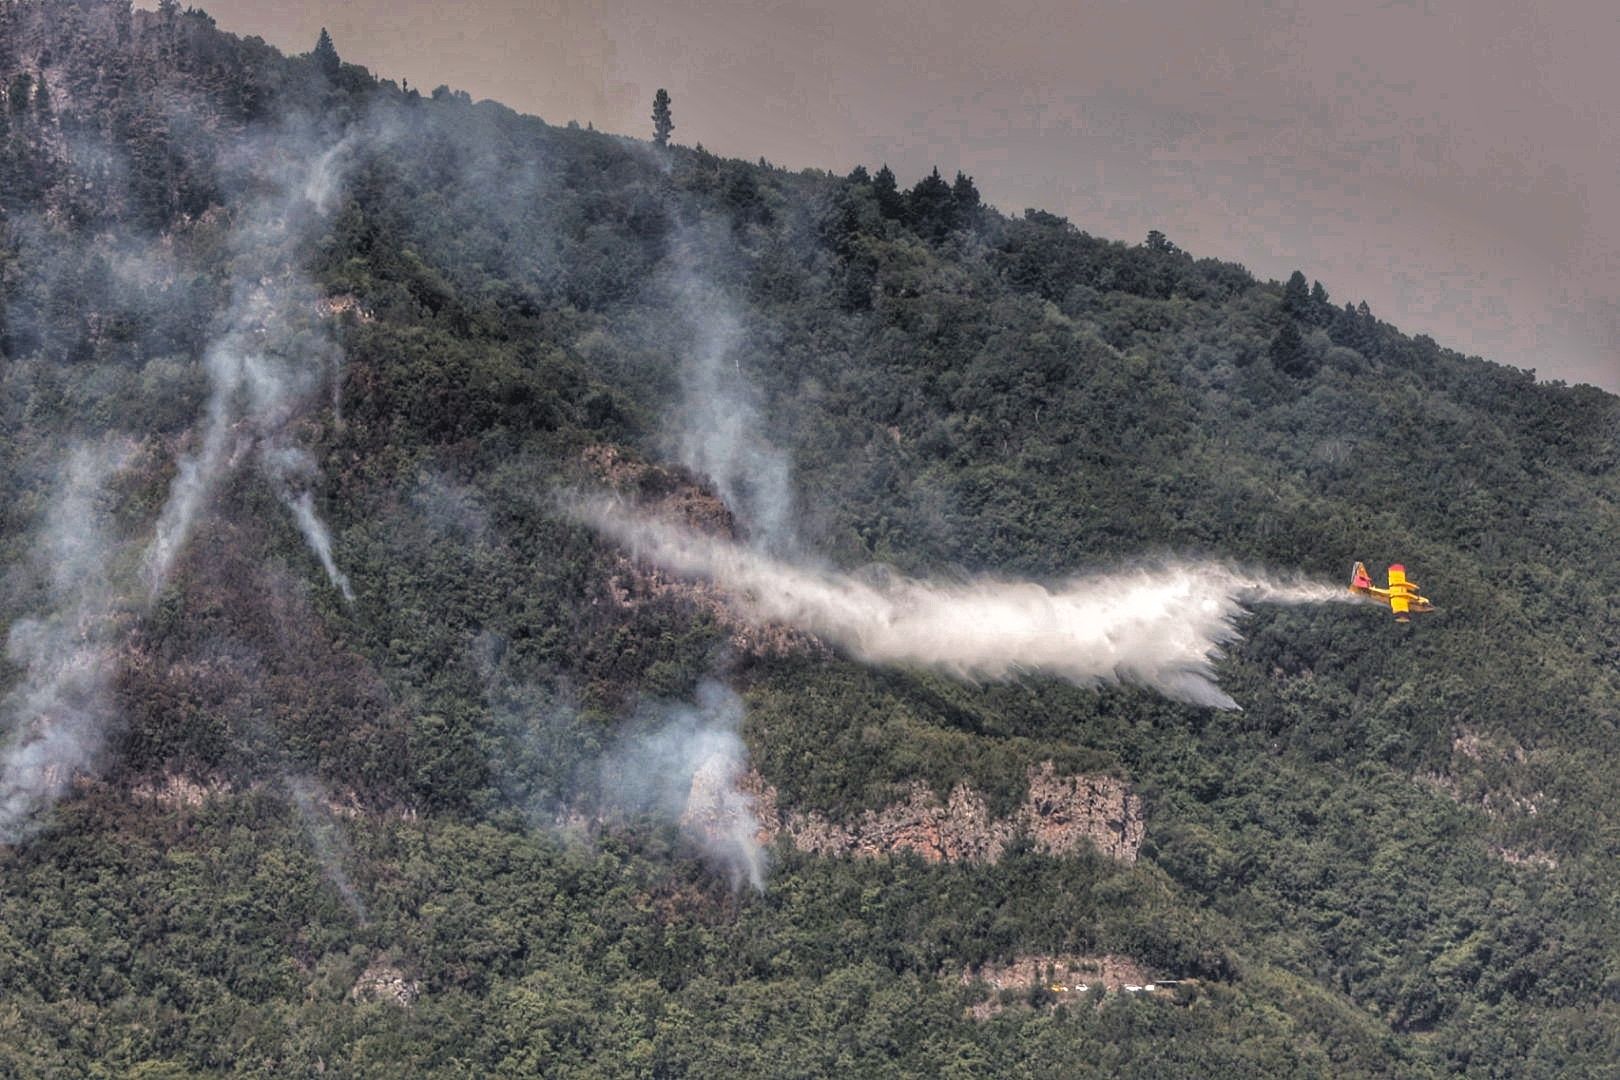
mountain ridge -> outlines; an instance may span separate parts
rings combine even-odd
[[[980,204],[969,180],[787,171],[545,123],[447,90],[426,97],[220,32],[204,14],[88,0],[1,5],[0,384],[6,761],[64,715],[100,740],[73,770],[107,779],[39,803],[0,854],[4,1060],[19,1073],[100,1067],[180,1075],[313,1069],[621,1075],[851,1070],[878,1075],[1126,1074],[1603,1075],[1620,1028],[1613,799],[1603,771],[1620,742],[1614,625],[1618,399],[1455,354],[1294,283],[1267,283],[1154,236],[1138,247],[1096,239],[1039,210],[1014,219]],[[1256,608],[1213,670],[1242,711],[1201,710],[1133,687],[1086,688],[1037,672],[1004,683],[860,663],[847,649],[738,649],[730,610],[683,587],[612,602],[629,556],[563,512],[557,496],[604,477],[787,557],[933,580],[1060,579],[1190,552],[1336,579],[1352,559],[1406,561],[1442,610],[1405,632],[1366,607]],[[737,871],[749,839],[682,829],[693,777],[745,762],[789,811],[852,824],[918,792],[974,791],[995,820],[1025,804],[1034,766],[1126,784],[1147,822],[1134,863],[1014,841],[996,865],[826,859],[774,843],[757,893]],[[1110,956],[1199,983],[1193,998],[966,1013],[989,998],[959,973],[1034,956]],[[21,649],[18,625],[91,634],[105,682],[84,688]],[[170,572],[153,589],[142,568],[188,465],[210,479]],[[209,777],[217,797],[160,799],[169,777]],[[577,805],[607,824],[582,837],[553,823]],[[69,464],[88,446],[104,470],[76,489]],[[253,359],[238,382],[220,381],[224,354]]]

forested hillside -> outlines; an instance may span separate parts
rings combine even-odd
[[[1620,400],[1413,339],[1301,274],[1279,285],[1151,235],[1141,244],[1104,240],[1040,209],[1013,218],[983,203],[971,178],[782,170],[377,80],[327,42],[293,58],[167,1],[152,13],[112,0],[2,0],[0,30],[0,708],[0,1068],[6,1075],[1089,1076],[1613,1076],[1620,1053],[1619,565]],[[1251,602],[1209,674],[1240,709],[1193,704],[1125,661],[1096,679],[1017,663],[1007,679],[930,663],[884,662],[809,625],[750,618],[749,598],[650,560],[581,511],[603,493],[746,557],[872,591],[1121,581],[1143,569],[1217,567],[1342,587],[1353,561],[1405,563],[1439,608],[1403,627],[1373,605]]]

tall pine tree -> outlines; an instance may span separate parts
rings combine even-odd
[[[660,146],[666,146],[670,135],[674,128],[671,110],[671,98],[666,89],[660,87],[655,94],[652,117],[654,125],[654,142]]]
[[[336,50],[332,39],[326,28],[323,27],[311,55],[318,68],[329,77],[334,76],[338,73],[341,67],[341,60]]]

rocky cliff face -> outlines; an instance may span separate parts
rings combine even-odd
[[[1133,863],[1142,843],[1145,826],[1140,799],[1119,779],[1104,776],[1058,775],[1050,760],[1029,769],[1029,794],[1015,813],[1001,818],[992,816],[982,795],[965,784],[957,784],[943,800],[925,784],[915,783],[904,800],[878,811],[866,811],[856,822],[832,822],[818,813],[780,809],[776,790],[755,773],[746,774],[740,785],[752,798],[763,843],[785,834],[799,850],[831,856],[877,857],[910,852],[932,862],[967,860],[996,863],[1015,839],[1028,836],[1039,851],[1061,857],[1092,848],[1106,856]]]

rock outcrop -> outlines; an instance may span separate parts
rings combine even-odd
[[[746,880],[758,888],[763,888],[766,863],[760,840],[762,830],[755,814],[756,797],[737,783],[742,774],[740,761],[728,754],[716,753],[703,762],[693,775],[689,794],[678,825],[731,870],[735,882]]]
[[[976,1020],[985,1020],[1003,1011],[1009,995],[1022,997],[1038,990],[1049,1004],[1070,1003],[1083,999],[1083,995],[1103,992],[1146,993],[1169,993],[1173,986],[1157,982],[1143,966],[1131,958],[1115,954],[1088,956],[1064,954],[1060,955],[1022,955],[1004,963],[993,963],[963,971],[959,977],[963,986],[982,983],[994,992],[990,997],[970,1007],[967,1013]]]
[[[1462,725],[1453,732],[1450,761],[1444,769],[1417,774],[1416,780],[1443,793],[1457,803],[1480,812],[1490,819],[1494,832],[1511,832],[1513,825],[1537,816],[1554,803],[1534,783],[1535,755],[1510,738],[1493,737]],[[1488,853],[1512,865],[1543,870],[1557,869],[1558,857],[1540,848],[1523,848],[1495,841],[1487,845]]]
[[[1514,815],[1535,816],[1542,810],[1547,797],[1530,783],[1531,754],[1515,742],[1495,740],[1467,727],[1460,727],[1453,733],[1451,762],[1444,771],[1421,773],[1415,779],[1443,792],[1462,805],[1476,807],[1497,820]]]
[[[1143,986],[1153,981],[1152,975],[1134,959],[1116,954],[1089,956],[1065,954],[1061,955],[1023,955],[1005,963],[991,963],[961,974],[961,983],[983,982],[995,990],[1028,990],[1040,986],[1060,985],[1073,986],[1083,984],[1096,988],[1116,990],[1129,986]]]
[[[411,1008],[420,995],[420,985],[417,980],[409,979],[398,967],[378,961],[367,967],[357,979],[350,991],[350,999],[356,1001],[375,1001],[406,1009]]]
[[[913,783],[905,799],[879,811],[866,811],[854,822],[834,822],[817,812],[781,811],[776,791],[756,773],[745,774],[739,785],[752,799],[763,843],[785,834],[800,851],[832,856],[879,857],[910,852],[932,862],[972,861],[995,863],[1015,839],[1028,836],[1039,851],[1059,857],[1090,849],[1121,861],[1134,862],[1146,830],[1140,800],[1123,781],[1108,776],[1059,775],[1049,760],[1029,769],[1029,792],[1023,804],[1008,817],[993,817],[982,795],[964,783],[956,785],[943,800],[923,782]]]
[[[231,795],[234,789],[228,780],[214,777],[200,777],[170,771],[139,779],[128,788],[130,796],[138,802],[147,802],[169,809],[196,809],[212,799]]]
[[[351,294],[339,294],[320,298],[317,302],[317,312],[322,318],[337,319],[351,314],[360,324],[369,324],[375,321],[373,314],[361,305],[357,297]]]

